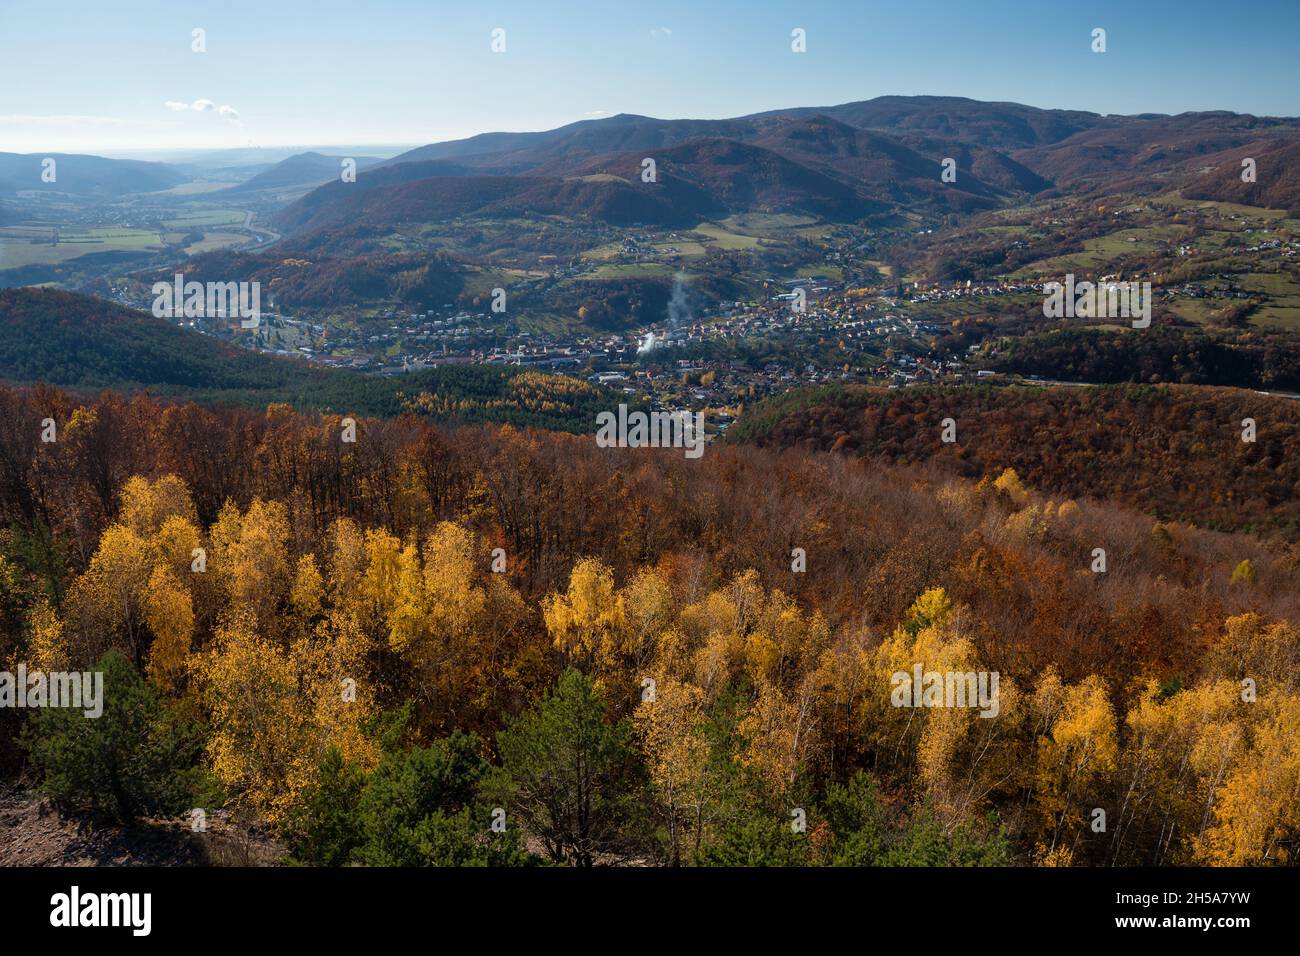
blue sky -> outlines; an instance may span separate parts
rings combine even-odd
[[[723,117],[782,107],[833,104],[888,94],[940,94],[1114,113],[1224,109],[1270,115],[1300,115],[1300,1],[1266,0],[1233,4],[1185,0],[1058,2],[1054,0],[912,0],[839,2],[744,0],[453,2],[401,0],[223,0],[207,3],[166,0],[72,0],[56,5],[0,0],[0,151],[48,151],[430,142],[499,129],[545,129],[588,117],[627,112],[666,117]],[[790,52],[790,30],[807,30],[807,54]],[[1090,52],[1092,28],[1107,29],[1107,53]],[[191,53],[191,29],[206,29],[207,53]],[[506,30],[506,53],[491,53],[491,30]]]

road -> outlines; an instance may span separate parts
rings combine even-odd
[[[250,242],[240,247],[240,251],[249,252],[277,241],[281,238],[280,234],[264,227],[256,227],[252,225],[255,213],[247,210],[241,229],[254,237]]]

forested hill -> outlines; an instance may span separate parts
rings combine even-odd
[[[245,860],[272,836],[302,865],[445,866],[550,863],[769,866],[1284,864],[1300,853],[1294,727],[1300,718],[1298,549],[1164,522],[1109,503],[1044,496],[1008,469],[981,483],[830,454],[724,445],[698,458],[598,446],[588,437],[501,427],[360,419],[358,443],[344,445],[323,416],[104,396],[83,403],[59,391],[0,388],[0,660],[104,672],[104,700],[130,702],[87,721],[74,707],[0,708],[0,777],[28,781],[57,811],[150,822],[149,863],[167,846],[165,822],[211,806],[213,820],[257,823]],[[896,673],[926,665],[999,676],[989,707],[899,707]],[[30,804],[0,794],[1,862],[42,863],[59,840]],[[1093,807],[1122,807],[1134,788],[1120,842],[1087,826]],[[550,811],[594,789],[590,822]],[[70,426],[50,445],[30,426],[49,414]],[[485,839],[493,807],[517,823]],[[790,807],[805,808],[808,833],[791,832]],[[338,693],[340,674],[356,681],[356,700]],[[1257,700],[1241,700],[1243,674],[1259,687]],[[205,573],[192,573],[194,548],[206,548]],[[118,786],[117,767],[134,767],[131,787]],[[87,826],[77,851],[103,839]],[[807,555],[805,570],[790,567],[794,547]],[[1079,773],[1079,752],[1101,755]]]
[[[324,370],[312,370],[303,363],[250,352],[152,316],[94,298],[50,289],[19,288],[0,290],[0,376],[18,383],[44,382],[74,387],[104,388],[209,389],[277,389],[308,381],[322,382],[328,377]]]
[[[889,389],[834,386],[790,392],[753,406],[729,434],[729,440],[768,446],[833,450],[857,457],[900,464],[933,460],[966,477],[984,477],[1009,467],[1034,486],[1060,494],[1121,502],[1165,520],[1173,519],[1224,530],[1283,530],[1290,538],[1300,537],[1300,402],[1251,391],[1193,386],[1111,386],[1085,387],[1010,387]],[[941,423],[948,417],[955,422],[956,442],[944,443]],[[1256,422],[1255,442],[1242,441],[1244,419]]]
[[[47,289],[19,288],[0,290],[0,380],[21,384],[44,383],[82,390],[148,391],[161,395],[262,407],[270,403],[287,403],[304,409],[389,417],[411,411],[442,420],[507,422],[570,431],[590,431],[596,412],[612,403],[612,393],[572,378],[484,365],[444,366],[393,377],[378,377],[348,370],[319,368],[299,359],[255,353],[143,313],[91,297]]]

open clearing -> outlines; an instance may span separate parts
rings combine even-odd
[[[231,225],[242,223],[245,217],[245,212],[241,210],[217,209],[211,209],[184,213],[174,218],[163,221],[169,229],[183,230],[192,229],[197,227]]]
[[[19,226],[0,229],[0,268],[13,268],[31,265],[57,264],[89,254],[114,251],[155,251],[164,248],[162,236],[157,231],[120,227],[60,228],[54,241],[55,230],[50,227],[27,227]]]

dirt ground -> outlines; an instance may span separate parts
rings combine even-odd
[[[208,814],[204,832],[194,832],[189,819],[148,819],[127,828],[82,814],[65,814],[32,792],[14,789],[0,789],[0,866],[210,866],[277,865],[283,858],[284,850],[257,828],[245,826],[221,811]]]

